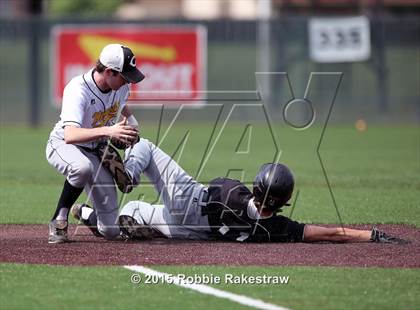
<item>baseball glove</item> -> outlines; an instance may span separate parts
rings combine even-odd
[[[127,142],[120,140],[116,138],[111,138],[111,142],[114,147],[120,150],[124,150],[130,146],[131,144]]]
[[[139,136],[138,135],[136,141],[131,143],[127,141],[125,141],[115,138],[111,138],[111,142],[114,147],[120,150],[124,150],[130,147],[139,141]]]
[[[99,144],[95,150],[97,155],[101,161],[102,166],[108,169],[118,187],[120,191],[124,193],[128,193],[132,191],[133,187],[132,180],[129,174],[125,170],[124,166],[123,161],[117,150],[111,145],[103,144]]]

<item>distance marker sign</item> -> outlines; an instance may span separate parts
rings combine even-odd
[[[314,18],[310,19],[308,27],[310,54],[311,60],[322,63],[345,62],[367,61],[370,57],[371,49],[369,19],[363,16],[357,17],[331,18]]]

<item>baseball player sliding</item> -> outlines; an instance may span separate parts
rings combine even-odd
[[[158,237],[185,239],[211,239],[247,242],[313,242],[320,241],[343,242],[362,242],[405,243],[404,240],[385,234],[374,227],[372,230],[359,230],[339,227],[331,228],[302,224],[277,214],[290,199],[294,188],[294,177],[286,165],[274,163],[263,164],[254,181],[252,192],[241,182],[227,178],[217,178],[211,181],[208,188],[199,183],[190,176],[168,155],[148,140],[142,138],[126,153],[125,168],[135,185],[139,184],[141,175],[145,175],[152,183],[163,201],[164,205],[153,205],[140,201],[131,201],[122,208],[119,218],[119,223],[122,231],[128,238],[139,239]],[[96,214],[90,207],[84,204],[75,204],[72,208],[72,215],[95,231],[98,223]]]
[[[49,243],[61,243],[67,241],[68,214],[70,209],[81,193],[85,189],[93,204],[97,217],[97,231],[106,238],[112,238],[120,234],[119,226],[115,225],[118,215],[117,195],[112,175],[109,170],[101,165],[101,157],[105,153],[97,153],[97,147],[111,138],[121,142],[132,143],[138,140],[138,123],[130,111],[126,103],[129,93],[128,83],[137,83],[144,79],[144,75],[137,69],[135,57],[129,48],[118,44],[111,44],[104,47],[94,68],[82,75],[73,78],[66,86],[64,90],[60,119],[51,132],[49,138],[46,149],[46,156],[49,163],[62,174],[66,177],[62,191],[58,201],[56,210],[49,225]],[[121,114],[123,119],[117,122]]]

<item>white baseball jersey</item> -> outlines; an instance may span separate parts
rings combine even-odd
[[[98,88],[93,78],[93,69],[92,69],[84,74],[73,78],[66,86],[63,93],[62,109],[60,119],[52,130],[50,136],[64,140],[64,126],[69,125],[84,128],[91,128],[114,125],[116,121],[126,103],[129,93],[129,85],[124,85],[116,91],[112,90],[104,93]],[[76,143],[76,145],[92,148],[96,147],[99,141],[97,140],[92,142],[82,143]]]

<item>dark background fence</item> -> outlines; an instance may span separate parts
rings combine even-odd
[[[396,17],[385,15],[377,15],[370,17],[372,51],[370,60],[364,62],[324,64],[314,63],[309,58],[308,35],[308,16],[289,15],[270,20],[270,71],[287,72],[295,93],[303,95],[311,72],[343,72],[343,78],[334,107],[334,116],[330,121],[343,122],[352,122],[359,118],[380,122],[420,122],[420,19],[418,15]],[[52,58],[51,52],[50,31],[54,25],[79,24],[121,24],[121,20],[97,19],[90,20],[66,19],[55,20],[36,18],[22,20],[10,19],[0,19],[0,120],[2,125],[14,123],[27,125],[32,124],[49,124],[56,121],[59,110],[51,101],[50,88]],[[259,50],[257,21],[234,21],[227,18],[213,21],[170,20],[170,21],[125,22],[122,24],[141,25],[199,24],[207,27],[208,37],[207,64],[207,90],[257,90],[257,78],[254,72],[259,71],[257,64]],[[270,100],[264,103],[271,109],[273,118],[280,117],[287,95],[284,82],[271,78],[270,83]],[[320,79],[311,85],[322,98],[323,92],[330,93],[329,86]]]

